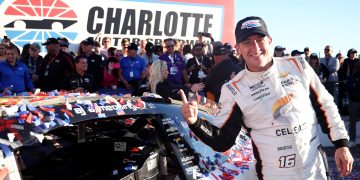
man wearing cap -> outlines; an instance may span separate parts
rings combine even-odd
[[[356,49],[352,48],[348,50],[347,57],[344,61],[343,67],[344,71],[345,76],[346,74],[346,79],[350,76],[354,74],[354,70],[355,64],[360,60],[357,57],[357,53]]]
[[[154,53],[154,44],[150,42],[147,42],[145,46],[145,54],[144,54],[140,57],[143,58],[146,62],[148,65],[150,62],[150,65],[153,61],[158,60],[159,56],[155,54]]]
[[[329,175],[326,171],[326,157],[321,147],[317,131],[317,123],[321,125],[323,132],[327,133],[336,147],[335,160],[339,171],[343,177],[351,172],[353,159],[348,148],[348,137],[347,132],[331,96],[326,90],[315,73],[302,57],[288,57],[272,58],[269,50],[272,40],[267,30],[265,22],[260,17],[248,17],[239,21],[236,27],[235,33],[238,51],[246,62],[246,67],[233,78],[222,86],[220,101],[220,110],[213,122],[217,123],[217,127],[207,121],[197,117],[197,101],[188,102],[186,97],[182,91],[183,104],[182,113],[192,131],[204,142],[217,151],[225,151],[233,146],[242,126],[246,129],[252,140],[254,155],[257,161],[256,170],[259,179],[327,179]]]
[[[30,43],[29,54],[28,58],[25,59],[24,62],[27,66],[30,76],[35,87],[37,87],[39,86],[38,82],[39,78],[39,73],[40,67],[39,69],[40,64],[43,60],[43,57],[39,54],[41,50],[40,47],[41,46],[37,43],[32,43],[31,45]]]
[[[61,83],[66,76],[70,74],[74,71],[73,57],[67,53],[60,50],[60,46],[56,38],[48,38],[46,42],[41,45],[46,45],[47,52],[48,52],[44,59],[40,64],[39,73],[39,85],[42,91],[46,91],[59,90],[61,87]]]
[[[61,49],[63,51],[70,54],[68,47],[69,45],[69,40],[68,42],[67,38],[63,37],[61,38],[57,38]]]
[[[140,96],[143,94],[139,94],[139,89],[140,81],[144,78],[146,77],[146,64],[145,60],[137,55],[138,46],[134,43],[130,43],[128,47],[128,56],[122,58],[120,62],[120,80],[121,82],[120,86],[129,89],[133,89],[133,93],[132,94],[136,96]]]
[[[281,57],[285,56],[284,51],[287,49],[281,46],[277,46],[274,48],[274,52],[273,56],[276,57]]]
[[[104,62],[101,60],[103,59],[101,55],[96,54],[95,51],[93,51],[95,43],[94,39],[91,36],[83,41],[83,47],[82,45],[83,52],[82,56],[87,58],[88,62],[88,68],[87,73],[88,73],[94,76],[98,87],[100,87],[103,79],[103,74]]]
[[[229,81],[232,77],[231,78],[232,74],[237,74],[242,68],[232,60],[229,57],[229,50],[220,42],[216,42],[212,45],[214,45],[213,51],[214,59],[214,63],[212,71],[207,78],[205,82],[205,91],[207,91],[207,98],[208,98],[216,102],[220,102],[219,101],[221,90],[222,85]]]
[[[356,125],[359,120],[360,122],[360,61],[357,61],[357,62],[353,64],[352,71],[353,74],[348,77],[346,84],[346,88],[348,92],[349,98],[349,105],[348,109],[349,113],[349,135],[350,137],[349,146],[355,147],[356,143],[359,144],[359,142],[356,142],[356,138],[358,133]],[[354,50],[350,51],[349,49],[350,54],[354,52]],[[352,56],[351,54],[350,57]]]
[[[211,63],[210,59],[205,56],[204,53],[204,45],[199,43],[197,44],[195,44],[192,50],[192,53],[194,57],[189,59],[186,65],[187,72],[189,73],[189,83],[192,84],[199,83],[205,81],[206,78],[209,73],[210,75],[211,69]]]
[[[294,50],[291,52],[291,56],[295,57],[296,56],[300,56],[305,53],[303,52],[298,51],[300,50]]]

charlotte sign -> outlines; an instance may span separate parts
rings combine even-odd
[[[208,32],[212,34],[215,40],[221,40],[225,42],[233,42],[234,12],[234,0],[223,0],[220,2],[214,2],[210,0],[169,0],[165,1],[159,0],[137,1],[109,0],[26,0],[5,1],[0,0],[0,35],[10,37],[13,42],[19,46],[34,42],[41,43],[50,37],[65,37],[69,39],[71,43],[78,43],[88,37],[103,37],[108,36],[112,37],[112,46],[119,46],[122,39],[127,38],[136,43],[143,39],[158,44],[164,39],[169,38],[173,38],[185,41],[191,44],[196,42],[198,32]]]

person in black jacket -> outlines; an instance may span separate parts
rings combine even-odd
[[[67,53],[63,52],[60,48],[59,41],[55,38],[48,38],[46,42],[41,44],[46,46],[47,52],[48,52],[44,59],[40,64],[39,71],[39,85],[42,91],[46,91],[59,90],[61,87],[61,83],[66,76],[74,72],[73,57]]]
[[[202,83],[196,83],[194,84],[189,88],[183,85],[172,83],[166,79],[168,79],[168,77],[169,73],[167,68],[167,63],[163,61],[157,61],[153,62],[150,69],[150,73],[149,82],[151,90],[152,93],[156,93],[163,97],[164,98],[169,98],[177,100],[181,100],[181,95],[180,97],[179,90],[181,89],[186,92],[187,95],[190,91],[195,93],[202,90],[204,88],[204,84]]]
[[[356,123],[360,118],[360,61],[357,61],[355,65],[354,63],[353,70],[354,74],[350,76],[346,84],[347,90],[349,94],[349,100],[350,98],[349,106],[348,111],[349,109],[349,118],[350,122],[349,127],[349,135],[350,137],[349,146],[353,146],[355,145],[356,135]]]
[[[43,57],[39,54],[41,50],[40,45],[37,43],[32,43],[29,48],[29,52],[28,56],[21,60],[27,66],[30,76],[31,79],[35,87],[39,87],[38,80],[39,82],[39,68],[40,64],[43,60]]]
[[[189,75],[189,83],[192,84],[197,83],[204,82],[206,78],[211,72],[211,62],[209,58],[204,55],[204,45],[202,44],[195,44],[192,50],[194,57],[189,59],[186,65],[186,68]]]
[[[93,51],[95,43],[94,39],[90,37],[81,42],[83,43],[83,52],[82,56],[87,58],[88,62],[88,68],[87,72],[95,77],[96,82],[98,87],[101,87],[103,76],[103,71],[104,65],[103,58],[102,56],[97,54]]]
[[[221,42],[216,42],[214,46],[214,51],[213,49],[215,63],[211,73],[210,74],[207,78],[205,84],[205,89],[207,92],[207,98],[212,100],[218,103],[221,92],[221,89],[222,85],[231,79],[231,77],[236,75],[242,68],[237,64],[232,61],[228,56],[228,50],[223,46]]]
[[[355,65],[359,60],[356,56],[357,52],[356,50],[352,48],[353,49],[349,49],[347,53],[347,57],[344,61],[343,65],[340,68],[338,72],[339,78],[339,89],[338,106],[339,109],[343,114],[344,110],[343,100],[346,96],[345,84],[349,77],[354,75],[354,69]]]
[[[95,79],[93,75],[88,73],[87,74],[88,63],[86,58],[81,56],[77,56],[75,60],[75,72],[65,78],[62,89],[69,91],[76,92],[88,92],[93,93],[97,91],[98,87]]]

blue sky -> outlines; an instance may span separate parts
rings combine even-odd
[[[235,5],[236,23],[241,19],[248,16],[258,16],[263,18],[267,24],[268,30],[273,39],[272,50],[277,44],[286,47],[286,52],[289,53],[295,49],[302,51],[307,45],[313,52],[320,53],[323,57],[323,50],[326,45],[332,45],[334,49],[333,55],[340,51],[345,55],[350,48],[354,48],[359,51],[360,49],[360,1],[356,0],[235,0],[236,6]]]

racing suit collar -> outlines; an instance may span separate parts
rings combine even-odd
[[[276,71],[276,62],[272,57],[272,61],[273,63],[270,68],[265,71],[259,72],[253,72],[249,71],[249,70],[246,65],[245,68],[245,72],[248,76],[256,78],[265,79],[267,78]]]

